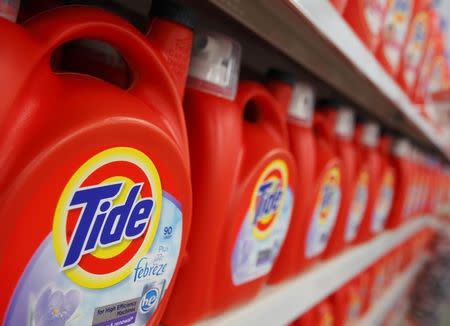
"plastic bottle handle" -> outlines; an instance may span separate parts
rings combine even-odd
[[[258,108],[262,111],[262,120],[271,122],[283,137],[286,140],[288,136],[287,131],[285,127],[287,118],[283,115],[283,110],[275,99],[268,91],[268,90],[258,83],[250,81],[242,81],[239,85],[238,93],[236,99],[238,106],[242,111],[242,114],[249,102],[254,102]]]
[[[128,91],[150,106],[150,97],[145,95],[148,85],[159,85],[161,99],[167,102],[171,102],[168,107],[176,111],[175,114],[182,126],[182,106],[175,86],[167,70],[155,51],[148,43],[144,36],[130,24],[121,18],[102,9],[77,6],[67,6],[53,9],[38,15],[26,22],[25,27],[43,44],[42,55],[46,63],[50,65],[50,59],[54,51],[65,43],[82,38],[96,39],[107,43],[120,52],[128,64],[133,74],[133,82]]]

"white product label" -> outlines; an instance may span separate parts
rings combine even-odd
[[[387,0],[365,0],[364,13],[365,18],[368,26],[370,30],[371,34],[376,35],[379,33],[382,25],[384,13],[385,7],[386,9]]]
[[[399,64],[402,46],[405,40],[412,13],[412,0],[393,0],[390,6],[385,20],[383,32],[384,39],[383,52],[390,66],[395,69],[397,68]]]
[[[392,206],[394,195],[394,187],[395,177],[393,169],[389,168],[384,174],[380,188],[380,191],[377,198],[373,212],[371,227],[372,232],[377,233],[383,230],[387,218],[389,213]]]
[[[130,147],[114,147],[98,153],[80,167],[65,186],[54,212],[53,229],[43,241],[29,262],[16,288],[6,315],[6,325],[22,325],[39,326],[64,325],[68,326],[85,325],[105,326],[114,325],[146,325],[161,301],[172,279],[179,256],[182,233],[182,213],[180,205],[174,197],[162,190],[158,172],[150,159],[143,153]]]
[[[366,209],[368,198],[368,187],[369,173],[365,170],[363,170],[358,177],[354,197],[352,201],[346,226],[344,238],[346,242],[350,242],[354,240],[359,230],[360,225]]]
[[[334,166],[327,171],[321,181],[321,186],[318,194],[316,200],[311,221],[307,235],[305,257],[310,258],[316,256],[322,253],[325,249],[335,224],[341,201],[341,173],[339,167]]]
[[[403,76],[406,83],[410,88],[417,77],[420,61],[425,50],[425,43],[428,37],[428,20],[429,18],[427,12],[421,12],[414,17],[411,27],[411,34],[407,42],[404,53],[405,67],[404,66]]]
[[[293,195],[288,183],[288,171],[286,163],[282,160],[274,160],[264,170],[251,190],[251,197],[250,202],[243,203],[244,207],[247,211],[235,243],[231,259],[231,272],[233,284],[237,286],[249,282],[267,274],[271,271],[273,265],[283,243],[289,226],[293,205]]]

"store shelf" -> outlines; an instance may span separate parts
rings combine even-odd
[[[417,109],[396,83],[384,70],[374,57],[365,47],[342,18],[326,0],[265,0],[251,1],[229,0],[209,0],[213,4],[271,44],[295,62],[303,66],[320,79],[324,81],[342,94],[352,102],[372,114],[385,124],[407,134],[423,145],[437,149],[448,158],[442,139],[437,136],[429,124],[422,119]]]
[[[380,297],[376,303],[367,313],[363,318],[358,321],[357,325],[366,326],[380,325],[386,316],[390,309],[394,308],[394,305],[413,281],[427,260],[428,257],[423,257],[411,266],[400,276],[395,280],[389,289]]]
[[[198,326],[215,325],[225,325],[229,326],[246,325],[285,325],[331,294],[350,279],[358,274],[394,247],[419,230],[434,223],[432,217],[423,217],[413,220],[393,231],[387,231],[369,242],[349,250],[335,258],[319,264],[305,274],[276,286],[268,286],[252,301],[217,317],[200,322]]]

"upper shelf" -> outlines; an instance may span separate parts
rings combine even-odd
[[[449,159],[442,140],[437,136],[429,124],[421,118],[418,111],[406,95],[386,72],[358,38],[342,18],[326,0],[265,0],[251,1],[229,0],[209,0],[217,7],[252,31],[286,55],[295,62],[301,65],[345,96],[349,100],[374,116],[384,123],[408,135],[423,145],[434,148]]]

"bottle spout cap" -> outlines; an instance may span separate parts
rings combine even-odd
[[[20,0],[0,0],[0,17],[2,17],[12,22],[16,22],[19,10],[20,4]]]
[[[234,100],[236,95],[239,76],[241,49],[237,42],[226,36],[216,33],[199,32],[195,36],[193,52],[190,65],[189,74],[188,87],[231,100]]]
[[[408,140],[404,138],[398,138],[394,140],[392,147],[392,152],[394,156],[401,157],[403,158],[408,156],[410,154],[411,150],[411,146]]]
[[[300,121],[304,122],[308,124],[312,124],[315,102],[315,94],[313,89],[310,85],[301,82],[297,82],[294,87],[291,101],[288,110],[288,115],[293,118]]]
[[[378,123],[371,121],[367,121],[369,122],[364,123],[363,130],[362,139],[362,143],[369,147],[376,147],[378,146],[380,131],[380,127]]]
[[[336,115],[336,119],[335,132],[338,136],[349,139],[353,137],[355,126],[355,112],[351,107],[347,106],[341,106],[339,110],[337,110]]]

